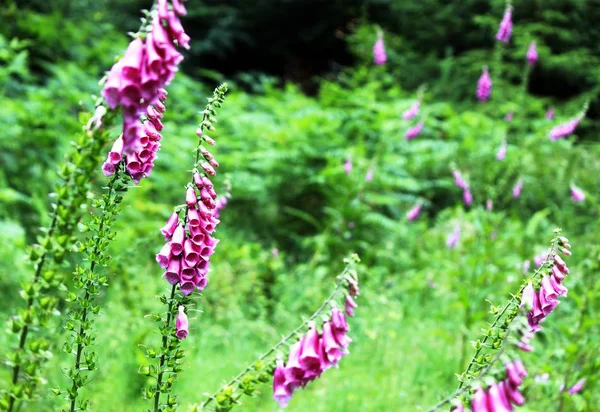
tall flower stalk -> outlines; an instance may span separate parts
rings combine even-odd
[[[211,395],[201,404],[193,410],[205,410],[210,407],[219,412],[228,411],[240,404],[239,400],[242,395],[252,395],[259,384],[268,382],[273,378],[274,386],[274,397],[282,406],[286,404],[294,390],[319,376],[324,371],[323,365],[338,363],[339,357],[332,363],[330,357],[337,350],[342,356],[351,340],[345,336],[347,325],[343,327],[346,318],[337,308],[340,298],[345,298],[345,311],[349,316],[353,316],[354,301],[352,297],[358,296],[358,278],[355,266],[360,260],[355,253],[344,260],[346,267],[338,277],[333,291],[313,314],[256,360],[249,365],[220,389]],[[329,335],[327,325],[322,335],[315,330],[317,319],[323,319],[326,324],[330,322],[333,334],[339,334],[335,339],[337,346],[324,344]],[[290,354],[285,368],[289,371],[282,373],[282,360],[285,350]],[[310,348],[305,355],[303,348],[308,344]],[[343,320],[337,318],[341,315]],[[311,342],[315,344],[313,348]]]
[[[223,84],[216,88],[202,113],[202,120],[197,130],[199,140],[196,150],[192,176],[186,188],[185,204],[178,205],[166,224],[161,230],[167,242],[156,257],[157,262],[165,269],[164,277],[171,286],[170,296],[161,296],[161,302],[167,305],[166,315],[156,314],[152,315],[153,319],[160,323],[161,347],[156,349],[148,348],[145,353],[148,358],[155,359],[158,365],[149,365],[142,367],[141,374],[155,379],[155,384],[145,390],[144,395],[146,399],[152,399],[154,412],[177,410],[177,398],[170,393],[177,375],[182,369],[181,365],[184,353],[180,348],[181,341],[186,338],[189,332],[189,323],[185,310],[191,302],[190,294],[196,289],[202,291],[208,283],[210,258],[218,241],[211,236],[219,222],[217,218],[219,210],[226,202],[218,199],[210,178],[216,174],[216,169],[219,165],[213,155],[202,145],[207,144],[214,145],[215,141],[204,133],[215,130],[216,116],[216,109],[222,107],[227,89],[227,84]],[[167,396],[166,400],[160,398],[163,394]]]
[[[50,216],[50,223],[38,238],[38,243],[31,247],[29,256],[34,268],[33,276],[24,283],[21,293],[26,302],[24,308],[9,319],[8,331],[18,335],[18,345],[5,362],[12,368],[10,387],[0,398],[0,410],[11,411],[22,402],[30,400],[35,394],[36,389],[43,381],[41,368],[45,360],[51,356],[51,342],[44,337],[42,331],[56,312],[57,301],[56,290],[62,287],[65,278],[56,270],[56,265],[61,263],[76,241],[74,234],[83,214],[92,179],[100,160],[102,150],[108,139],[108,128],[114,119],[114,114],[98,103],[95,114],[89,119],[84,119],[86,124],[79,138],[73,143],[73,148],[58,171],[59,181],[55,187],[55,198]]]

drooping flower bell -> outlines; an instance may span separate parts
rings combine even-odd
[[[458,243],[460,239],[460,235],[461,233],[460,225],[457,224],[447,238],[446,242],[446,246],[451,249],[455,247]]]
[[[586,198],[585,194],[582,189],[581,189],[573,184],[570,187],[571,192],[571,196],[574,202],[583,202]]]
[[[470,206],[471,205],[473,201],[473,197],[469,186],[466,186],[466,187],[463,192],[463,201],[466,206]]]
[[[179,306],[178,309],[179,312],[176,319],[176,336],[182,340],[186,338],[189,333],[189,323],[187,315],[186,315],[184,306]]]
[[[413,127],[408,129],[405,135],[406,140],[410,140],[418,136],[421,132],[423,128],[424,124],[423,122],[420,122],[414,126]]]
[[[535,42],[531,42],[528,49],[526,56],[528,62],[530,66],[534,66],[537,62],[539,58]]]
[[[414,221],[419,215],[422,209],[422,204],[417,204],[407,212],[406,216],[408,221]]]
[[[484,102],[490,99],[492,88],[492,80],[490,76],[488,68],[484,67],[482,70],[482,73],[478,81],[477,86],[476,95],[478,100]]]
[[[583,378],[578,381],[568,390],[568,394],[572,395],[580,392],[583,388],[585,384],[586,380],[586,378]]]
[[[377,39],[373,47],[373,57],[375,65],[382,65],[386,63],[387,57],[383,38],[383,34],[380,30]]]
[[[405,120],[410,120],[414,118],[418,113],[420,108],[420,102],[418,99],[410,108],[403,112],[402,117]]]
[[[512,18],[512,6],[508,5],[505,10],[503,18],[500,23],[498,31],[496,35],[496,39],[501,42],[506,43],[510,41],[512,30],[513,25]]]
[[[581,115],[565,123],[556,126],[551,129],[549,133],[549,138],[552,140],[557,140],[568,136],[572,134],[576,129],[579,124],[584,117]]]
[[[523,186],[523,180],[521,179],[519,179],[516,183],[512,190],[513,199],[514,198],[519,198],[521,195],[522,190]]]

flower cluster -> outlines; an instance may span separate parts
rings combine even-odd
[[[559,303],[558,297],[567,295],[568,289],[561,283],[569,272],[569,270],[564,261],[557,253],[548,257],[547,259],[552,259],[552,263],[550,273],[544,274],[540,283],[537,291],[532,282],[529,282],[523,290],[521,306],[528,310],[527,317],[531,332],[535,332],[541,329],[540,323],[550,314]],[[570,245],[565,237],[560,237],[559,244],[563,247],[559,249],[564,255],[571,256]]]
[[[407,212],[406,216],[407,220],[412,221],[416,219],[419,216],[422,209],[422,204],[417,204]]]
[[[378,37],[373,47],[373,53],[374,63],[377,65],[381,65],[386,64],[387,58],[384,41],[383,40],[383,33],[379,31]]]
[[[472,412],[487,412],[491,411],[504,412],[508,412],[513,410],[513,405],[520,406],[524,404],[525,400],[518,387],[522,384],[522,379],[528,375],[523,363],[519,360],[505,364],[506,378],[498,383],[494,383],[488,387],[487,391],[481,387],[476,390],[472,400]],[[464,411],[464,407],[460,406],[453,411]]]
[[[537,62],[539,58],[535,42],[531,42],[527,51],[526,56],[528,63],[532,66],[534,66]]]
[[[575,130],[583,118],[583,115],[581,115],[565,123],[556,126],[551,129],[549,133],[549,138],[552,140],[557,140],[568,136],[572,134]]]
[[[509,4],[505,10],[504,15],[499,27],[496,37],[497,40],[504,43],[508,43],[510,40],[513,25],[512,18],[512,8]]]
[[[406,140],[410,140],[418,136],[421,132],[423,128],[424,124],[423,122],[419,122],[414,126],[408,129],[405,135]]]
[[[165,110],[163,102],[166,96],[163,88],[172,80],[183,57],[176,49],[176,45],[189,49],[189,36],[185,33],[178,16],[187,14],[181,0],[171,0],[171,8],[167,0],[158,0],[158,7],[151,15],[151,23],[149,28],[136,36],[129,45],[124,55],[112,68],[108,74],[102,94],[111,110],[121,106],[123,117],[123,133],[104,165],[103,172],[108,175],[114,173],[115,159],[125,157],[128,171],[136,182],[151,172],[160,137],[159,133],[163,127],[160,121]]]
[[[273,384],[274,399],[283,407],[287,405],[294,391],[321,376],[324,371],[338,364],[339,360],[348,353],[348,347],[352,340],[347,335],[349,328],[345,314],[334,307],[328,320],[323,323],[321,334],[314,325],[309,330],[300,340],[291,346],[287,361],[284,365],[283,360],[278,360],[274,373]],[[359,295],[358,283],[353,279],[349,281],[345,305],[345,313],[353,317],[356,304],[353,298]]]
[[[421,102],[418,99],[410,108],[403,112],[402,117],[405,120],[410,120],[412,119],[418,114],[420,107]]]
[[[492,81],[487,67],[482,68],[482,73],[478,81],[476,92],[477,99],[483,102],[487,101],[491,95],[492,85]]]

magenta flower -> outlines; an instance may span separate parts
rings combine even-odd
[[[583,116],[579,116],[565,123],[556,126],[551,129],[548,137],[552,140],[557,140],[568,136],[572,134],[575,130],[583,118]]]
[[[568,394],[572,395],[577,393],[581,391],[583,388],[586,381],[586,378],[582,378],[573,386],[568,390]]]
[[[279,404],[283,408],[287,406],[292,396],[292,391],[290,390],[290,386],[285,384],[286,380],[285,369],[282,360],[278,360],[276,368],[274,372],[273,387],[273,397]]]
[[[532,66],[536,64],[539,58],[535,42],[531,42],[528,49],[526,56],[528,63]]]
[[[345,303],[345,311],[349,316],[353,317],[354,315],[354,310],[357,306],[357,305],[354,300],[350,295],[347,295]]]
[[[413,127],[408,129],[405,135],[406,140],[410,140],[418,136],[421,132],[423,128],[424,124],[423,122],[419,122],[418,124]]]
[[[512,190],[513,198],[518,198],[521,196],[521,192],[523,187],[523,183],[522,179],[519,179],[516,183]]]
[[[555,116],[555,113],[553,107],[549,107],[546,113],[546,119],[551,120],[553,120]]]
[[[374,174],[374,167],[369,167],[365,176],[365,182],[370,182],[373,180]]]
[[[464,189],[463,194],[463,199],[464,203],[466,206],[470,206],[472,203],[473,199],[472,194],[469,187],[468,186]]]
[[[183,305],[178,307],[179,312],[176,319],[176,336],[182,340],[186,338],[189,332],[189,324],[187,315],[185,313]]]
[[[510,40],[513,25],[512,20],[512,8],[510,5],[506,7],[504,15],[499,27],[496,37],[497,40],[507,44]]]
[[[384,41],[383,40],[383,33],[380,32],[376,41],[373,47],[373,51],[374,63],[377,65],[381,65],[386,64],[387,58]]]
[[[499,148],[497,153],[496,158],[498,161],[502,161],[506,158],[507,150],[507,143],[505,139],[504,139],[501,144]]]
[[[451,249],[455,247],[458,243],[460,239],[461,232],[460,225],[457,224],[454,229],[449,235],[447,238],[446,242],[446,246]]]
[[[581,189],[576,186],[572,184],[570,188],[571,192],[571,196],[574,202],[583,202],[585,199],[585,194]]]
[[[420,213],[422,208],[422,204],[416,204],[414,207],[407,212],[406,216],[409,221],[413,221],[418,217]]]
[[[344,164],[344,170],[347,175],[348,175],[351,173],[353,165],[352,166],[352,162],[350,158],[347,158]]]
[[[402,118],[405,120],[410,120],[414,118],[418,113],[420,108],[420,101],[416,101],[411,107],[404,112],[403,111]]]
[[[168,10],[167,0],[159,0],[157,10],[152,19],[145,38],[137,37],[131,42],[124,55],[112,68],[108,74],[106,82],[102,91],[102,95],[111,109],[121,106],[123,115],[123,147],[121,151],[126,160],[126,169],[136,183],[151,173],[161,137],[159,133],[163,128],[161,121],[165,108],[166,92],[163,88],[171,81],[183,56],[176,50],[176,44],[189,49],[189,38],[185,33],[177,15],[185,15],[185,9],[179,1],[173,1],[173,10]],[[109,158],[103,165],[104,174],[111,174],[115,172],[114,155],[109,154]]]
[[[453,169],[452,173],[455,180],[455,183],[459,188],[464,189],[468,188],[468,185],[462,176],[462,175],[459,170]]]
[[[508,122],[512,122],[514,118],[514,112],[512,111],[508,113],[507,113],[505,117],[505,120]]]
[[[487,101],[491,95],[492,85],[492,81],[487,67],[484,67],[481,75],[478,81],[476,92],[477,99],[483,102]]]

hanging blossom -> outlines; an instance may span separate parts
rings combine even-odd
[[[571,196],[574,202],[582,202],[584,201],[586,196],[582,189],[581,189],[573,184],[570,187],[571,192]]]
[[[463,201],[466,206],[470,206],[472,204],[473,198],[469,185],[464,189],[463,194]]]
[[[553,107],[549,107],[546,113],[545,117],[549,120],[553,120],[555,116],[555,113]]]
[[[452,169],[452,173],[455,180],[455,183],[458,187],[462,189],[466,189],[468,186],[467,182],[464,179],[460,171],[456,169]]]
[[[504,43],[508,43],[510,40],[513,25],[512,18],[512,6],[508,5],[505,10],[504,15],[499,27],[496,37],[497,40]]]
[[[583,378],[578,381],[568,390],[568,394],[572,395],[580,392],[583,388],[585,384],[586,380],[586,378]]]
[[[521,195],[522,190],[523,186],[523,180],[521,179],[519,179],[516,183],[512,190],[513,199],[514,198],[519,198]]]
[[[102,91],[102,95],[111,109],[121,106],[123,117],[123,132],[118,143],[112,150],[103,166],[104,174],[109,175],[114,174],[117,159],[125,161],[128,172],[136,183],[150,174],[153,167],[153,161],[159,148],[160,132],[163,128],[161,121],[165,108],[166,92],[164,88],[173,78],[183,57],[176,49],[176,45],[189,49],[189,36],[185,33],[178,16],[185,15],[186,11],[180,0],[172,0],[170,8],[168,0],[158,0],[157,10],[153,12],[150,27],[132,40],[123,56],[112,68],[108,74],[106,82]]]
[[[551,269],[549,273],[543,275],[541,282],[534,286],[533,282],[529,282],[523,290],[521,303],[521,307],[528,310],[527,316],[530,332],[536,332],[542,329],[540,325],[546,318],[559,304],[558,296],[567,296],[568,289],[561,283],[570,272],[564,260],[557,253],[547,257],[552,260]],[[571,246],[566,238],[562,237],[558,240],[560,245],[559,251],[566,256],[571,256]]]
[[[186,338],[189,333],[189,323],[187,315],[186,315],[184,306],[178,306],[178,315],[176,319],[176,336],[182,340]]]
[[[377,65],[381,65],[386,64],[387,58],[383,36],[383,32],[379,31],[377,39],[373,47],[373,53],[374,63]]]
[[[581,121],[585,115],[582,114],[571,120],[565,123],[556,126],[551,129],[548,137],[552,140],[557,140],[566,137],[570,135],[574,132]]]
[[[418,124],[413,127],[408,129],[405,135],[406,140],[410,140],[418,136],[421,132],[423,128],[424,124],[423,122],[419,122]]]
[[[483,102],[487,101],[490,97],[492,88],[492,80],[490,76],[488,68],[484,67],[482,70],[482,73],[479,79],[477,84],[476,95],[478,99]]]
[[[457,224],[454,228],[454,229],[448,236],[446,240],[446,246],[451,249],[455,247],[458,243],[460,239],[461,232],[460,225]]]
[[[354,310],[357,306],[354,299],[359,295],[358,282],[352,278],[348,285],[344,313],[334,307],[328,319],[321,325],[321,332],[319,332],[314,324],[301,339],[291,346],[286,364],[281,359],[277,361],[273,379],[273,397],[281,407],[286,407],[292,397],[294,391],[299,388],[303,388],[310,382],[321,376],[323,372],[332,367],[337,366],[341,358],[349,353],[348,347],[352,340],[347,335],[349,328],[346,316],[354,316]]]
[[[421,102],[418,99],[410,108],[403,112],[402,117],[405,120],[410,120],[412,119],[418,114],[420,107]]]
[[[422,209],[422,204],[417,204],[407,212],[406,216],[407,220],[412,221],[417,220],[415,219],[419,216]]]
[[[539,58],[535,42],[531,42],[527,51],[526,56],[528,62],[530,66],[534,66],[537,62]]]
[[[486,388],[482,387],[476,389],[471,402],[471,408],[472,412],[481,412],[500,411],[505,412],[513,410],[513,405],[520,406],[524,404],[525,400],[519,389],[522,384],[522,378],[529,376],[521,360],[517,360],[505,364],[505,368],[506,378],[498,382],[493,383]],[[459,404],[454,407],[453,412],[464,412],[465,410],[462,404]]]
[[[348,157],[345,162],[344,165],[344,170],[347,175],[348,175],[351,173],[353,165],[350,157]]]
[[[498,161],[502,161],[506,158],[507,150],[507,143],[506,139],[504,139],[501,144],[499,148],[497,153],[496,158]]]

